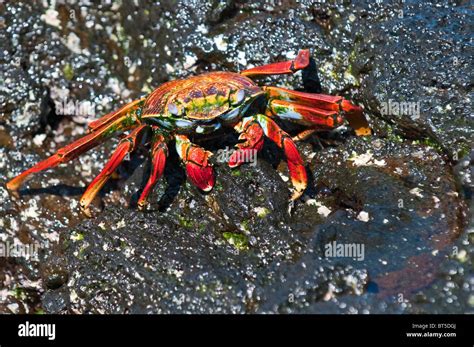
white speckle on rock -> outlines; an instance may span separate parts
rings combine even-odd
[[[332,211],[327,207],[323,205],[321,206],[319,206],[317,211],[318,211],[319,214],[325,217],[327,217]]]
[[[279,174],[283,181],[286,182],[289,180],[289,177],[288,177],[280,172],[279,173]]]
[[[244,51],[240,51],[238,54],[238,60],[237,60],[239,64],[246,66],[247,64],[246,53]]]
[[[166,64],[165,65],[166,72],[170,74],[175,72],[175,68],[168,63]]]
[[[130,94],[131,93],[129,89],[127,89],[124,83],[119,81],[117,78],[109,78],[107,81],[107,85],[106,87],[111,89],[114,93],[119,95],[124,99],[126,99]],[[79,128],[83,130],[83,128],[81,127],[77,127],[74,129],[79,129]]]
[[[409,192],[414,195],[418,197],[423,198],[423,195],[421,194],[422,190],[420,188],[416,187],[416,188],[411,189]]]
[[[29,124],[32,115],[40,113],[39,112],[39,107],[40,106],[35,103],[28,101],[23,108],[24,109],[19,109],[15,110],[12,114],[13,118],[12,118],[17,125],[21,126],[25,126]]]
[[[79,54],[84,53],[80,45],[80,38],[73,32],[71,32],[67,37],[66,41],[64,43],[69,50],[76,54]]]
[[[334,298],[335,297],[334,293],[335,287],[332,283],[329,283],[328,288],[328,290],[326,294],[324,295],[323,299],[324,301],[328,301]]]
[[[78,296],[75,290],[73,288],[70,292],[70,301],[73,303],[77,301],[78,297]]]
[[[307,199],[305,203],[310,206],[318,206],[319,203],[314,199]]]
[[[128,70],[128,76],[129,74],[128,80],[130,81],[134,81],[135,78],[134,73],[135,73],[137,68],[137,64],[135,62],[131,64]]]
[[[207,29],[206,25],[202,24],[199,24],[196,29],[196,31],[202,33],[202,34],[206,34],[208,33],[208,29]]]
[[[122,228],[125,227],[126,223],[125,225],[125,222],[124,219],[120,220],[116,225],[117,230],[118,228]]]
[[[24,221],[28,219],[28,218],[32,218],[36,219],[39,217],[38,208],[36,200],[32,199],[30,199],[28,203],[30,203],[29,204],[28,208],[22,211],[21,212],[21,219]]]
[[[222,51],[226,51],[228,47],[228,43],[224,40],[224,36],[225,35],[221,34],[214,37],[214,42],[218,50]]]
[[[472,294],[469,296],[468,303],[471,307],[474,307],[474,294]]]
[[[51,231],[53,232],[42,233],[43,237],[53,243],[56,242],[58,242],[60,237],[59,233],[55,231]]]
[[[41,15],[41,18],[46,24],[60,28],[60,24],[61,24],[60,20],[58,18],[59,12],[55,10],[50,8],[51,9],[46,10],[45,14]]]
[[[401,175],[403,174],[403,170],[401,168],[397,167],[396,169],[395,167],[394,173],[399,174],[397,175]]]
[[[297,55],[295,51],[288,51],[285,55],[287,59],[291,60],[295,58],[296,58]]]
[[[70,204],[70,206],[69,204],[71,210],[74,211],[78,206],[78,201],[74,199],[71,199]]]
[[[183,276],[184,272],[184,270],[172,269],[168,269],[168,273],[175,276],[177,278],[181,278]]]
[[[43,143],[46,138],[46,134],[38,134],[33,138],[33,142],[36,146],[41,147]]]
[[[386,166],[386,164],[385,160],[378,160],[373,158],[373,155],[370,150],[365,153],[361,154],[360,155],[353,151],[351,156],[348,160],[354,162],[352,163],[356,166],[376,166],[381,167]]]
[[[6,201],[8,197],[8,193],[6,189],[2,187],[0,187],[0,196],[2,199],[2,201]],[[3,219],[0,219],[1,220],[3,221]]]
[[[19,311],[19,305],[16,303],[10,303],[12,304],[8,304],[7,307],[12,313],[17,314]]]
[[[7,289],[5,288],[0,290],[0,299],[3,303],[6,300],[8,295],[9,295],[10,291]]]
[[[123,250],[123,254],[124,254],[126,258],[130,258],[135,252],[133,248],[127,247]]]
[[[140,281],[144,281],[146,279],[137,272],[135,272],[134,275],[134,277]]]
[[[197,61],[197,57],[194,55],[187,54],[185,57],[185,61],[183,65],[184,69],[189,69],[194,66]]]
[[[425,156],[425,154],[423,150],[418,150],[420,151],[415,151],[411,153],[411,157],[412,156],[419,159],[423,159]]]
[[[327,217],[332,211],[327,206],[321,205],[323,204],[314,199],[307,199],[305,203],[310,206],[317,206],[318,208],[317,210],[318,214],[323,215],[321,216]]]
[[[17,221],[12,217],[10,219],[10,229],[13,231],[17,231],[19,230],[19,226]]]
[[[370,218],[369,213],[365,211],[362,211],[358,214],[357,219],[360,221],[364,222],[368,222]]]
[[[463,249],[459,251],[459,252],[456,256],[456,257],[459,261],[463,263],[467,261],[467,254],[466,250]]]

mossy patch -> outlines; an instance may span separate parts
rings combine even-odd
[[[84,240],[84,235],[81,233],[73,232],[71,235],[70,239],[74,241],[75,242],[81,241]]]
[[[257,217],[261,218],[265,218],[270,212],[271,211],[267,208],[263,207],[258,207],[254,209],[257,214]]]
[[[235,247],[238,251],[248,250],[248,237],[242,234],[229,232],[224,232],[223,235],[224,239],[231,245]]]
[[[243,230],[249,232],[250,230],[249,220],[243,220],[240,225]]]
[[[178,219],[179,225],[186,228],[192,228],[194,225],[193,221],[182,216],[179,216]]]
[[[72,80],[74,76],[74,72],[73,68],[71,64],[67,63],[63,68],[63,72],[64,76],[67,80]]]
[[[414,140],[412,143],[416,145],[417,145],[421,144],[434,149],[439,153],[443,153],[443,149],[442,148],[436,141],[431,138],[424,138],[420,140]]]

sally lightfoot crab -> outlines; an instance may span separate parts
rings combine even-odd
[[[252,68],[239,73],[225,72],[213,72],[165,83],[143,98],[133,101],[89,124],[89,133],[83,137],[60,149],[53,155],[25,171],[7,183],[9,191],[17,191],[21,185],[32,174],[66,163],[114,136],[125,133],[105,167],[87,188],[80,201],[81,209],[89,215],[89,206],[93,199],[127,155],[137,147],[143,136],[150,136],[152,166],[151,173],[138,201],[139,209],[146,206],[147,198],[164,171],[169,145],[174,140],[177,152],[185,166],[188,179],[203,191],[210,191],[214,186],[215,178],[209,157],[213,154],[190,141],[190,135],[212,133],[222,128],[233,128],[239,135],[240,143],[236,144],[236,150],[229,158],[229,167],[236,167],[242,164],[247,151],[259,151],[263,147],[264,137],[268,138],[283,150],[286,156],[293,190],[292,200],[299,198],[307,186],[307,177],[303,161],[294,142],[305,138],[315,131],[329,129],[340,126],[346,118],[358,132],[368,129],[361,108],[339,96],[305,93],[272,86],[259,86],[249,78],[264,75],[290,74],[309,66],[309,50],[301,50],[295,59]],[[277,120],[293,121],[308,128],[293,138],[277,125]]]

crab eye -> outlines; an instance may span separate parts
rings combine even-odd
[[[177,105],[173,103],[170,103],[168,106],[168,110],[171,114],[176,115],[178,115],[179,110],[178,109]]]
[[[235,103],[238,104],[239,104],[244,100],[245,96],[245,91],[242,89],[240,90],[236,93],[236,98]]]

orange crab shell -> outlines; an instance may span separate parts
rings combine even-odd
[[[209,73],[184,79],[171,81],[164,84],[151,93],[145,101],[142,116],[149,116],[157,115],[162,116],[176,116],[183,115],[183,118],[202,120],[210,120],[218,117],[243,101],[245,97],[263,94],[263,90],[250,79],[237,73],[227,72],[212,72]]]

